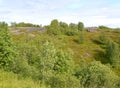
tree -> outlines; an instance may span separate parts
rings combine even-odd
[[[79,22],[78,25],[78,29],[79,31],[83,31],[84,27],[84,24],[81,22]]]
[[[120,50],[119,52],[119,46],[115,43],[111,41],[109,41],[106,46],[106,57],[109,61],[112,66],[117,66],[120,62],[120,52],[119,54]]]
[[[101,33],[99,37],[100,43],[102,44],[106,44],[108,40],[106,35],[102,32]]]
[[[79,38],[77,42],[80,44],[83,44],[84,42],[84,35],[82,31],[79,36]]]
[[[38,60],[38,65],[37,65],[40,70],[40,78],[42,82],[43,82],[49,81],[49,78],[52,77],[53,73],[53,69],[56,59],[56,50],[53,44],[47,41],[47,42],[44,43],[41,50],[39,59]]]
[[[54,66],[54,71],[59,74],[60,73],[67,73],[72,74],[73,72],[74,67],[74,63],[72,57],[72,52],[71,51],[67,51],[65,52],[62,50],[58,50],[56,54],[57,58],[55,63]]]
[[[38,69],[41,69],[39,70],[40,74],[40,78],[42,82],[46,83],[50,82],[53,77],[54,79],[54,75],[61,74],[67,74],[71,75],[73,73],[74,65],[74,61],[72,59],[72,55],[71,51],[64,52],[61,50],[55,48],[53,44],[47,41],[47,42],[44,43],[40,51],[40,55],[39,55],[40,57],[38,58],[37,65]]]
[[[60,22],[59,25],[60,25],[60,29],[63,34],[66,34],[69,29],[68,24],[64,22]]]
[[[51,34],[57,35],[61,33],[59,24],[58,20],[54,19],[56,20],[52,20],[48,30],[48,33]]]
[[[79,79],[78,79],[74,76],[70,74],[55,74],[57,75],[53,75],[53,76],[48,83],[50,86],[51,84],[51,88],[84,88],[80,86]]]
[[[69,29],[72,30],[78,30],[78,28],[77,24],[71,23],[69,25]]]
[[[0,68],[4,68],[4,69],[8,70],[8,67],[9,69],[12,63],[13,63],[15,54],[15,51],[14,47],[13,42],[10,35],[8,31],[8,25],[4,22],[0,22]]]
[[[76,75],[80,80],[80,84],[83,86],[80,88],[117,88],[117,84],[118,86],[117,82],[119,78],[109,67],[104,65],[97,61],[94,61],[90,63],[90,64],[83,67],[80,67],[79,70],[78,69]]]
[[[29,23],[19,22],[21,23],[12,22],[11,25],[11,27],[42,27],[42,25],[40,25]]]
[[[79,22],[78,25],[78,30],[80,31],[80,35],[78,41],[79,44],[83,44],[84,42],[84,33],[83,35],[84,24],[81,22]]]

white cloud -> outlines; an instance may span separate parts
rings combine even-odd
[[[59,21],[64,21],[68,23],[72,22],[74,23],[78,23],[76,22],[81,21],[85,23],[85,26],[93,26],[102,25],[106,25],[110,26],[110,25],[118,27],[120,27],[120,12],[119,10],[120,6],[113,7],[105,3],[109,1],[102,0],[98,0],[97,2],[94,0],[89,1],[87,0],[50,0],[52,1],[44,0],[12,0],[14,1],[6,0],[0,0],[0,2],[2,5],[0,4],[0,20],[6,21],[9,22],[14,21],[19,22],[23,21],[26,22],[30,22],[40,24],[46,25],[44,24],[49,24],[51,20],[56,19],[61,20]],[[114,4],[113,2],[112,4]]]

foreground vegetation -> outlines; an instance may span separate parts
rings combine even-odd
[[[0,70],[0,88],[47,88],[45,87],[40,85],[40,83],[36,81],[37,82],[33,81],[33,79],[29,78],[24,78],[19,75],[17,75],[11,72],[6,72],[2,70]]]
[[[87,32],[84,27],[84,25],[81,21],[77,24],[72,23],[68,25],[67,23],[61,22],[56,21],[58,20],[53,20],[50,25],[43,27],[47,30],[43,30],[42,32],[38,31],[31,31],[29,32],[24,30],[21,34],[16,33],[12,33],[10,32],[14,30],[13,29],[9,31],[8,28],[7,24],[3,22],[0,23],[0,70],[0,87],[5,88],[44,88],[46,84],[46,88],[104,88],[119,88],[120,86],[120,52],[119,54],[120,48],[119,50],[120,42],[120,30],[114,30],[110,28],[104,26],[100,26],[96,32]],[[19,27],[17,26],[14,25],[14,28]],[[24,23],[23,22],[24,27],[26,27]],[[10,82],[11,79],[11,84]]]

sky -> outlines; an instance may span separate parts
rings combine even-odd
[[[96,26],[103,25],[110,27],[120,27],[120,0],[0,0],[0,21],[4,21],[10,24],[12,22],[24,22],[37,24],[48,25],[53,19],[57,19],[60,21],[62,21],[68,23],[74,23],[83,22],[86,27],[92,26]]]

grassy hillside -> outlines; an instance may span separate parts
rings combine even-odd
[[[11,29],[9,33],[7,29],[7,24],[3,23],[0,24],[2,30],[4,29],[4,31],[1,31],[0,40],[1,49],[0,54],[1,55],[0,60],[0,68],[4,69],[6,71],[0,70],[1,71],[0,76],[1,74],[1,87],[18,88],[41,88],[40,84],[41,85],[45,85],[50,88],[106,88],[119,88],[120,78],[120,52],[119,54],[120,47],[119,49],[120,43],[120,35],[119,37],[120,32],[119,30],[104,28],[97,28],[95,31],[89,32],[86,30],[81,29],[79,31],[78,28],[82,28],[81,27],[75,24],[70,24],[69,27],[66,23],[62,22],[59,23],[57,20],[53,20],[50,25],[49,25],[44,28],[48,30],[41,30],[43,31],[36,30],[28,31],[24,29],[20,29],[15,30]],[[11,82],[10,84],[10,80],[12,80]],[[12,36],[9,35],[11,34]]]
[[[100,38],[101,34],[103,34],[109,39],[107,40],[111,40],[117,43],[118,44],[119,44],[120,32],[119,30],[111,29],[101,29],[103,30],[99,30],[95,32],[90,32],[84,31],[84,44],[81,44],[77,43],[78,38],[79,40],[79,34],[80,36],[79,32],[78,34],[73,36],[61,35],[52,36],[47,34],[46,31],[41,33],[38,31],[25,32],[24,34],[18,35],[14,35],[16,34],[12,35],[15,37],[13,37],[16,42],[19,41],[24,42],[25,40],[27,44],[32,43],[32,44],[36,42],[38,43],[38,47],[37,45],[38,48],[41,43],[42,45],[42,42],[47,41],[52,42],[55,46],[55,47],[65,50],[63,51],[70,49],[72,50],[73,54],[74,58],[73,56],[75,62],[79,64],[82,60],[86,61],[88,63],[95,60],[102,62],[103,64],[107,64],[108,63],[106,58],[104,57],[105,53],[105,46],[100,43]],[[119,76],[119,70],[114,70]],[[30,34],[36,35],[34,37],[30,36]],[[30,39],[28,40],[25,39]]]
[[[28,38],[28,42],[25,43],[28,43],[36,41],[43,42],[49,40],[47,41],[53,42],[54,45],[58,48],[62,48],[63,50],[70,49],[72,50],[74,54],[74,58],[77,59],[77,63],[80,59],[85,59],[89,61],[96,59],[99,60],[99,54],[102,55],[100,54],[104,53],[104,46],[103,48],[101,43],[100,45],[100,38],[99,38],[102,33],[104,33],[106,37],[107,37],[117,43],[119,42],[119,39],[120,35],[119,30],[112,30],[108,29],[110,30],[100,30],[96,32],[90,32],[84,31],[84,44],[78,44],[77,41],[79,38],[79,34],[80,36],[79,32],[78,35],[73,36],[61,35],[51,36],[46,33],[47,32],[40,33],[36,31],[28,32],[23,33],[25,34],[15,35],[16,34],[12,35],[15,37],[13,37],[16,42],[18,41],[25,42],[23,41],[27,41],[27,37]],[[34,37],[31,36],[34,35]]]

